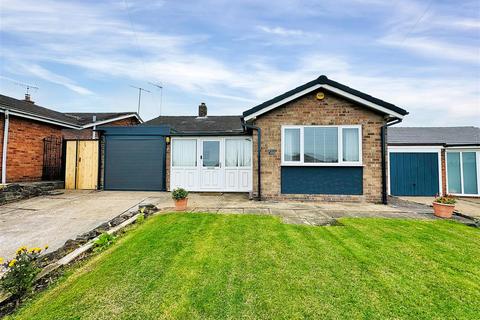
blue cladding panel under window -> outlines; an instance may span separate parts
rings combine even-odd
[[[281,192],[284,194],[320,194],[343,195],[359,195],[363,194],[363,167],[331,167],[285,166],[281,168]]]

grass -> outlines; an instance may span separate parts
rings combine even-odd
[[[267,216],[194,214],[171,214],[153,217],[118,241],[115,245],[79,267],[52,288],[42,293],[10,318],[18,319],[121,319],[270,318],[274,319],[299,318],[329,318],[338,319],[353,318],[476,319],[480,313],[480,230],[447,221],[423,221],[384,219],[341,219],[344,226],[326,227],[314,227],[283,224],[279,219]]]

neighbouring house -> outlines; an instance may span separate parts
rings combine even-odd
[[[191,191],[248,192],[262,199],[334,200],[349,201],[386,202],[387,188],[386,127],[401,121],[408,112],[394,105],[331,80],[324,75],[316,79],[252,108],[237,116],[209,116],[204,102],[198,107],[198,116],[160,116],[134,128],[102,128],[102,140],[104,145],[102,185],[105,189],[120,190],[171,190],[177,187],[183,187]]]
[[[129,125],[143,122],[135,112],[127,113],[64,113],[36,105],[27,94],[24,101],[0,94],[0,120],[2,124],[0,128],[1,171],[2,183],[13,182],[38,181],[44,179],[61,178],[62,139],[66,138],[70,139],[75,138],[90,139],[94,137],[92,133],[94,128],[103,125]]]
[[[480,128],[474,127],[397,127],[388,129],[389,177],[389,194],[399,196],[433,196],[437,194],[450,194],[458,196],[480,196]]]

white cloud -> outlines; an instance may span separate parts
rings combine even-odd
[[[275,27],[261,26],[257,26],[259,27],[257,28],[266,33],[271,34],[282,36],[301,36],[306,35],[304,34],[306,33],[301,30],[295,29],[286,29],[282,27]]]
[[[475,46],[465,46],[433,40],[427,37],[414,37],[402,38],[399,36],[392,36],[394,35],[379,39],[380,43],[401,48],[408,49],[427,57],[460,61],[475,64],[480,64],[480,48]]]
[[[38,65],[21,65],[23,71],[32,75],[50,82],[58,84],[67,88],[79,94],[84,95],[92,94],[92,92],[86,88],[78,85],[72,80],[68,78],[54,73]]]

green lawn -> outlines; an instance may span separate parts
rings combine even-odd
[[[130,232],[106,252],[96,256],[64,278],[54,287],[41,294],[11,318],[20,319],[119,319],[270,318],[275,319],[298,318],[326,318],[345,319],[350,318],[475,319],[480,313],[480,230],[447,221],[422,221],[383,219],[341,219],[344,226],[318,227],[287,225],[275,217],[262,216],[195,214],[168,214],[151,218],[138,228]]]

